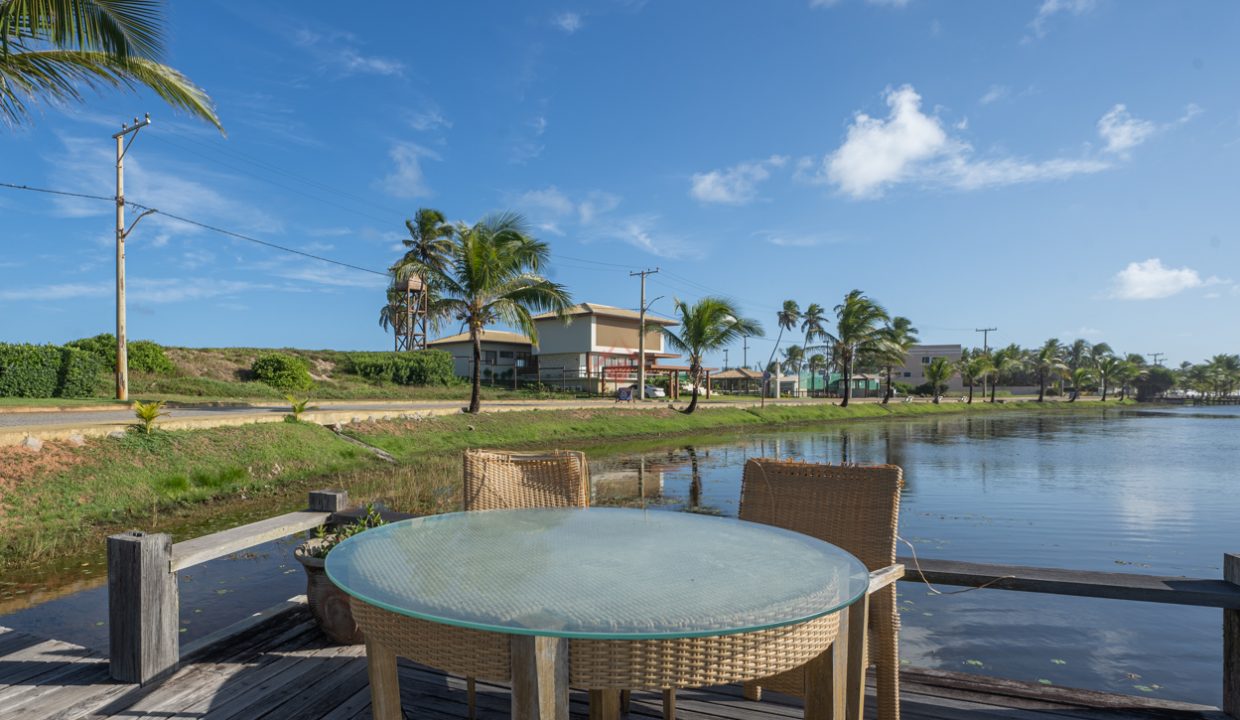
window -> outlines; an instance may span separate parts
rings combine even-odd
[[[531,358],[531,353],[524,351],[517,351],[513,354],[516,360],[524,360],[528,364]]]
[[[903,373],[903,377],[910,378],[908,377],[912,377],[912,373],[907,371]]]
[[[931,360],[930,356],[923,356],[921,360],[922,365],[927,365],[929,364]]]
[[[497,352],[492,350],[488,350],[483,352],[484,364],[489,365],[497,365]]]
[[[514,355],[513,351],[500,351],[498,356],[502,359],[513,359]]]

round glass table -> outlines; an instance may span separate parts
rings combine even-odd
[[[832,544],[780,528],[730,519],[676,512],[593,508],[483,511],[437,515],[386,525],[350,538],[333,549],[326,559],[327,576],[352,597],[353,613],[367,641],[375,717],[400,717],[395,678],[395,654],[458,675],[513,682],[514,717],[567,718],[567,686],[604,690],[696,687],[763,678],[803,665],[831,647],[839,631],[839,611],[866,594],[870,575],[858,559]]]

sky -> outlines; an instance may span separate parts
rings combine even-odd
[[[659,268],[647,285],[653,313],[671,313],[673,300],[728,295],[769,331],[749,342],[748,364],[761,364],[774,348],[775,312],[785,299],[833,307],[854,287],[915,322],[923,342],[981,345],[976,328],[995,327],[990,343],[1036,345],[1051,337],[1109,342],[1119,352],[1162,353],[1170,364],[1240,351],[1240,164],[1240,3],[1091,0],[982,1],[848,0],[381,3],[364,13],[341,13],[339,4],[308,0],[244,3],[207,0],[168,7],[169,63],[208,90],[228,134],[171,109],[147,92],[87,94],[82,105],[40,108],[26,128],[0,128],[0,181],[96,195],[114,195],[114,133],[125,119],[152,114],[126,157],[126,198],[182,217],[377,272],[332,265],[153,214],[139,222],[127,242],[129,336],[174,345],[387,349],[393,341],[378,324],[387,267],[401,254],[404,223],[420,206],[437,208],[454,221],[473,222],[490,211],[521,211],[553,254],[547,273],[580,300],[636,309],[640,285],[630,271]],[[114,330],[114,221],[111,203],[0,189],[0,342],[59,342]],[[740,345],[729,349],[730,367],[743,359]]]

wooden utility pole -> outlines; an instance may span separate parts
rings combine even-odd
[[[126,320],[125,250],[125,239],[140,219],[154,211],[148,209],[138,216],[127,231],[125,226],[124,171],[123,158],[140,129],[149,125],[151,121],[148,113],[141,122],[136,117],[132,126],[122,125],[122,130],[112,136],[116,142],[116,283],[116,334],[117,338],[116,379],[116,399],[123,401],[128,400],[128,382]],[[131,136],[127,143],[126,136]]]
[[[1165,356],[1165,353],[1157,352],[1153,353],[1149,353],[1155,366],[1161,366],[1161,358]]]
[[[645,400],[646,373],[645,368],[645,349],[646,329],[645,322],[647,307],[645,298],[646,280],[647,275],[659,273],[659,268],[634,272],[630,272],[630,276],[640,276],[641,280],[640,302],[639,309],[639,349],[638,386],[637,391],[639,400]]]

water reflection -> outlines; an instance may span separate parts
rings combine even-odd
[[[1219,577],[1222,552],[1233,548],[1239,499],[1233,491],[1233,460],[1240,452],[1240,434],[1232,432],[1240,407],[1224,413],[1110,411],[1052,415],[960,417],[852,424],[654,448],[591,461],[597,502],[736,514],[743,464],[751,457],[775,457],[820,462],[893,463],[906,469],[900,532],[925,557],[1066,568]],[[901,584],[906,658],[916,664],[955,670],[974,670],[1021,679],[1219,703],[1221,661],[1216,614],[1163,606],[995,592],[936,597],[914,584]]]

